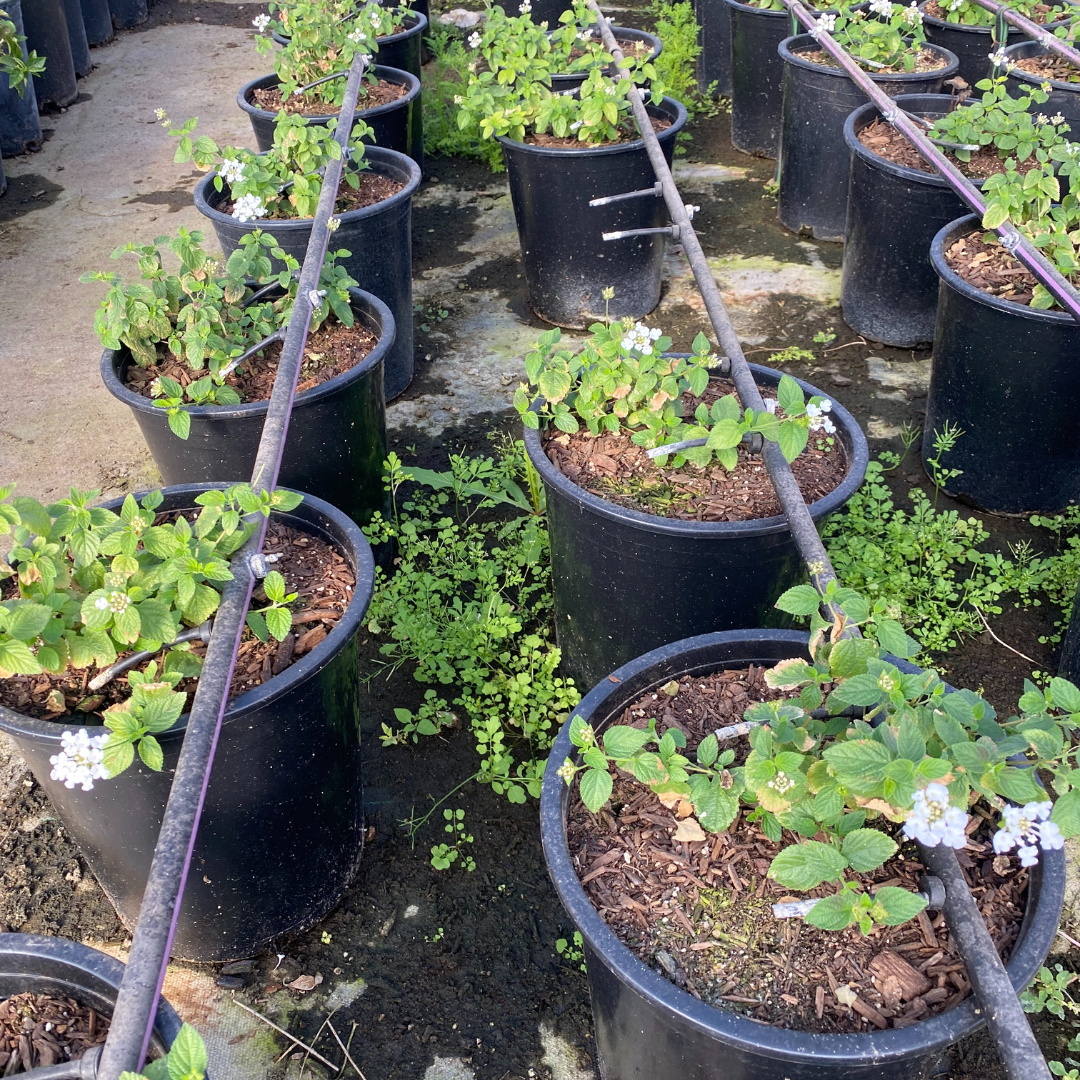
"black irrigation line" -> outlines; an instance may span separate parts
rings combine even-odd
[[[230,562],[234,578],[226,583],[194,698],[179,760],[171,788],[110,1029],[96,1074],[102,1080],[117,1080],[123,1070],[138,1071],[145,1061],[181,904],[245,618],[256,578],[266,574],[262,550],[268,519],[257,513],[251,520],[256,531]],[[277,481],[301,363],[313,312],[320,304],[319,283],[342,171],[349,154],[348,143],[367,57],[357,53],[352,64],[335,136],[343,151],[340,159],[328,163],[298,284],[298,291],[286,333],[251,480],[254,491],[272,491]]]
[[[995,0],[972,0],[976,4],[998,16],[999,20],[1006,22],[1041,44],[1051,52],[1066,60],[1075,67],[1080,68],[1080,54],[1063,40],[1046,28],[1037,24]],[[995,38],[999,38],[1003,49],[1007,43],[1007,32],[1001,34],[995,33]]]
[[[942,909],[970,977],[1010,1080],[1053,1080],[1015,990],[971,894],[952,848],[919,846],[921,861],[944,885],[946,899]],[[727,357],[724,373],[730,372],[743,405],[760,411],[764,406],[683,201],[676,186],[639,90],[621,66],[618,75],[629,82],[629,97],[644,144],[673,223],[668,232],[681,245],[690,264],[718,342]],[[766,442],[761,453],[794,539],[814,584],[821,590],[836,575],[789,466],[776,444]],[[984,210],[979,193],[873,82],[832,38],[822,31],[819,41],[896,127],[904,133],[980,216]],[[1032,271],[1079,322],[1080,297],[1052,266],[1010,225],[997,230],[1004,245]],[[597,0],[588,0],[588,6],[596,14],[605,47],[618,64],[624,57]],[[814,18],[797,0],[783,0],[791,12],[812,30],[818,26]],[[635,195],[652,194],[654,189],[645,189]]]

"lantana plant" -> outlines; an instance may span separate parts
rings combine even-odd
[[[341,160],[342,150],[331,127],[310,123],[302,116],[280,112],[276,118],[273,146],[265,153],[229,146],[222,147],[207,136],[193,136],[198,121],[194,117],[178,128],[161,112],[162,125],[169,127],[169,135],[179,140],[174,160],[179,163],[190,161],[203,170],[216,169],[213,185],[219,193],[227,186],[233,202],[231,216],[241,222],[264,218],[279,220],[313,217],[322,188],[323,171],[330,161]],[[365,168],[363,139],[373,135],[370,125],[358,118],[352,130],[349,144],[350,160],[343,176],[344,182],[355,190],[359,186],[358,171]]]
[[[9,18],[6,10],[0,8],[0,72],[7,77],[9,88],[23,96],[29,76],[42,74],[45,69],[45,58],[39,57],[36,51],[30,51],[24,59],[23,53],[26,37],[19,34],[15,23]]]
[[[969,0],[939,0],[939,5],[944,13],[945,21],[967,26],[986,27],[994,26],[996,16],[990,11]],[[1022,16],[1039,23],[1048,23],[1057,21],[1065,16],[1067,8],[1059,4],[1052,5],[1048,11],[1038,11],[1044,4],[1044,0],[1008,0],[1009,9]]]
[[[829,624],[819,616],[822,595],[811,585],[798,586],[783,595],[776,606],[789,613],[813,617],[808,659],[786,659],[764,674],[768,685],[790,696],[749,706],[744,715],[751,750],[739,766],[725,730],[705,736],[690,759],[683,733],[671,727],[661,736],[653,718],[642,728],[618,724],[596,733],[579,715],[571,718],[570,736],[580,758],[565,760],[558,773],[569,784],[578,778],[581,800],[594,813],[607,803],[613,791],[612,770],[629,776],[667,800],[686,799],[705,833],[724,833],[742,811],[775,843],[789,839],[772,860],[767,876],[794,892],[830,884],[836,890],[808,906],[805,920],[823,929],[901,924],[926,907],[925,898],[892,885],[869,892],[848,874],[873,872],[896,854],[903,838],[960,849],[967,843],[971,811],[978,806],[1002,816],[992,844],[999,854],[1017,849],[1023,866],[1033,865],[1041,851],[1061,848],[1066,838],[1080,834],[1080,764],[1076,737],[1080,729],[1080,689],[1062,678],[1053,678],[1045,691],[1027,683],[1017,715],[1001,721],[986,700],[967,690],[951,692],[932,669],[908,674],[893,658],[914,656],[919,647],[883,609],[833,582],[824,596],[842,612]],[[1039,785],[1039,773],[1049,777],[1057,802]],[[850,637],[850,627],[861,625],[870,637]]]
[[[241,400],[235,389],[224,382],[229,372],[238,366],[235,361],[264,338],[287,325],[296,295],[299,263],[276,244],[274,237],[259,230],[244,236],[239,247],[223,265],[202,248],[203,234],[181,227],[176,237],[159,236],[149,245],[130,243],[112,252],[114,260],[129,254],[137,256],[140,280],[129,284],[116,272],[94,271],[81,276],[81,282],[104,282],[110,287],[95,317],[95,330],[106,349],[128,348],[135,363],[144,369],[170,356],[183,360],[195,372],[207,372],[184,387],[173,378],[161,377],[152,388],[157,406],[168,410],[170,427],[177,436],[187,439],[191,423],[183,405],[236,404]],[[347,289],[357,284],[335,260],[350,254],[344,250],[328,253],[320,283],[321,302],[312,319],[313,330],[332,315],[347,327],[354,322]],[[255,299],[255,286],[278,284],[277,296]],[[176,271],[165,268],[161,250],[163,245],[180,261]],[[283,266],[279,273],[272,273],[272,258]]]
[[[130,695],[105,710],[103,720],[111,735],[90,737],[85,729],[63,732],[61,751],[52,758],[53,779],[90,791],[95,780],[119,774],[133,762],[135,749],[149,769],[162,768],[161,748],[154,735],[172,726],[181,714],[187,696],[174,688],[183,678],[199,676],[202,663],[187,641],[177,641],[182,629],[197,627],[213,616],[220,604],[220,586],[234,577],[228,563],[255,527],[244,516],[296,508],[302,496],[286,490],[258,494],[246,485],[201,493],[193,501],[202,508],[193,524],[182,516],[156,524],[162,492],[126,497],[118,513],[89,504],[99,493],[71,490],[69,497],[47,507],[29,496],[16,496],[13,484],[0,489],[0,533],[13,535],[14,544],[0,563],[0,581],[13,580],[16,595],[0,603],[0,680],[19,675],[61,676],[72,670],[90,673],[111,667],[122,652],[162,653],[143,670],[127,673]],[[59,681],[45,707],[59,716],[68,709]],[[291,618],[264,616],[264,626],[276,636],[287,634]],[[77,705],[78,712],[91,713],[101,707],[104,697],[91,691]]]
[[[827,32],[861,64],[875,72],[913,71],[923,51],[926,41],[922,25],[923,17],[914,0],[907,6],[887,0],[870,0],[869,11],[857,10],[845,5],[838,13],[826,13],[818,17],[818,27]],[[810,31],[815,36],[819,31]]]
[[[589,338],[579,350],[557,348],[562,336],[557,328],[545,332],[525,359],[529,383],[520,385],[513,400],[525,426],[535,429],[549,422],[562,431],[575,434],[583,424],[592,435],[627,430],[634,444],[653,451],[670,444],[700,440],[700,444],[671,451],[670,462],[677,469],[688,463],[703,468],[715,459],[729,471],[737,466],[737,449],[746,434],[755,433],[778,445],[790,462],[806,447],[812,429],[829,435],[836,430],[827,415],[832,403],[818,395],[807,401],[798,383],[788,375],[781,378],[777,398],[760,411],[742,407],[733,393],[719,398],[710,405],[698,403],[692,418],[684,417],[682,395],[702,396],[709,384],[710,371],[718,362],[704,334],[696,336],[691,357],[665,356],[671,339],[644,324],[615,321],[591,325]],[[659,467],[669,464],[669,454],[654,456]]]

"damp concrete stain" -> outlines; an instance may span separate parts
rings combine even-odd
[[[888,361],[878,356],[868,356],[866,360],[869,378],[885,387],[899,392],[899,397],[894,393],[886,393],[878,392],[877,397],[898,400],[925,395],[929,390],[932,362],[931,358],[908,361]]]
[[[552,1025],[543,1021],[539,1026],[539,1037],[543,1049],[542,1064],[550,1070],[551,1080],[594,1080],[595,1073],[587,1064],[582,1068],[580,1053],[573,1045],[556,1033]]]
[[[678,161],[672,167],[673,178],[681,191],[711,190],[715,184],[746,179],[749,171],[748,167],[731,166],[720,164],[698,163]]]
[[[467,1066],[462,1058],[435,1056],[433,1063],[425,1071],[423,1080],[475,1080],[476,1075],[472,1069]]]

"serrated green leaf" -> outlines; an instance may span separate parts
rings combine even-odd
[[[1058,677],[1051,678],[1049,689],[1051,698],[1055,707],[1071,713],[1080,712],[1080,690],[1072,683],[1065,679]]]
[[[169,1074],[170,1080],[203,1080],[207,1066],[207,1053],[202,1039],[192,1027],[185,1022],[168,1052]]]
[[[41,674],[42,668],[27,644],[22,641],[12,639],[10,640],[0,640],[0,675],[5,677],[9,674]]]
[[[814,888],[824,882],[839,879],[847,865],[844,856],[832,845],[811,840],[787,847],[774,858],[767,875],[787,888],[801,890]]]
[[[845,891],[838,894],[821,898],[805,916],[805,922],[822,929],[834,931],[844,929],[854,921],[854,912],[855,894]]]
[[[779,425],[777,432],[777,441],[781,451],[788,462],[794,461],[806,446],[809,434],[808,429],[801,424],[792,422],[784,422]]]
[[[899,925],[913,918],[926,907],[926,900],[916,894],[895,886],[886,886],[875,891],[874,899],[888,914],[879,920],[886,925]]]
[[[580,777],[580,793],[582,801],[591,812],[596,813],[609,799],[613,786],[612,778],[606,770],[596,769],[587,769]]]
[[[1074,787],[1056,800],[1050,818],[1058,827],[1064,837],[1068,839],[1080,835],[1080,787]]]
[[[643,747],[651,738],[649,732],[622,725],[618,725],[607,728],[602,736],[604,749],[609,756],[616,758],[626,758],[630,757]]]
[[[281,641],[288,635],[292,624],[292,613],[286,608],[270,608],[263,613],[268,631],[276,640]]]
[[[818,611],[821,603],[821,598],[814,586],[807,584],[791,587],[779,597],[774,606],[780,610],[793,615],[804,616],[811,615]]]
[[[139,756],[147,767],[156,772],[161,772],[164,762],[163,753],[159,743],[152,735],[147,735],[139,740],[138,748]]]
[[[52,614],[51,609],[43,605],[24,601],[9,609],[6,630],[11,637],[30,642],[36,639],[48,624]]]
[[[103,764],[111,777],[117,776],[129,767],[134,759],[134,748],[131,742],[126,740],[113,742],[115,733],[103,749]]]
[[[699,744],[696,755],[698,763],[706,767],[712,766],[718,757],[719,749],[717,737],[713,734],[709,734]]]
[[[868,872],[879,867],[898,850],[898,846],[894,840],[875,829],[859,828],[848,834],[843,840],[841,852],[853,870],[860,873]]]

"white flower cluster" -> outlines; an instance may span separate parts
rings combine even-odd
[[[837,17],[835,13],[825,13],[818,16],[816,27],[809,32],[813,38],[818,39],[822,32],[828,33],[832,33],[835,27]]]
[[[76,734],[66,730],[61,737],[61,752],[49,758],[53,768],[50,775],[53,780],[62,781],[65,787],[72,790],[79,783],[84,791],[93,790],[94,780],[109,778],[109,774],[103,764],[103,748],[110,737],[106,734],[91,738],[85,729],[80,729]]]
[[[259,14],[252,22],[252,24],[259,33],[264,33],[270,25],[271,17],[266,14]]]
[[[356,44],[359,44],[366,40],[367,36],[364,30],[358,27],[351,31],[347,36],[349,40]]]
[[[579,31],[577,35],[578,39],[586,42],[591,41],[593,30],[590,28],[582,31]]]
[[[1001,826],[993,839],[994,851],[1000,854],[1010,851],[1017,846],[1022,867],[1030,867],[1037,863],[1039,845],[1045,850],[1061,849],[1065,843],[1057,825],[1048,819],[1052,809],[1052,802],[1030,802],[1022,807],[1009,806],[1003,812]]]
[[[459,105],[463,104],[464,100],[463,95],[454,95],[453,102],[455,105]]]
[[[1009,62],[1004,48],[999,48],[987,55],[989,59],[996,68],[1005,68],[1007,71],[1012,69],[1015,65]]]
[[[237,159],[227,158],[222,161],[218,172],[224,181],[230,184],[237,183],[243,180],[244,176],[244,166],[242,162]]]
[[[240,197],[236,200],[231,216],[239,221],[244,222],[266,216],[267,210],[258,196],[248,194]]]
[[[474,31],[468,38],[468,46],[473,49],[479,48],[482,41],[482,36],[478,31]]]
[[[922,25],[923,21],[923,14],[918,8],[916,0],[912,0],[908,7],[903,11],[905,22],[914,27]]]
[[[893,7],[892,0],[870,0],[870,11],[884,18],[891,18],[893,11]]]
[[[160,378],[154,378],[150,385],[150,395],[154,398],[163,396],[164,390]]]
[[[826,414],[832,410],[832,403],[827,398],[818,405],[807,403],[806,408],[806,413],[810,420],[809,429],[813,431],[823,431],[828,434],[834,434],[836,430],[835,426]]]
[[[653,351],[652,343],[662,336],[662,331],[657,328],[650,329],[642,323],[638,322],[622,340],[621,347],[627,351],[636,349],[646,356],[652,355]]]
[[[903,831],[906,836],[930,847],[941,844],[958,849],[963,848],[966,842],[965,828],[969,818],[962,808],[950,806],[948,789],[944,785],[935,782],[916,792],[914,798],[914,807],[904,824]]]
[[[531,13],[532,5],[530,0],[524,0],[519,6],[519,11],[522,15]]]

